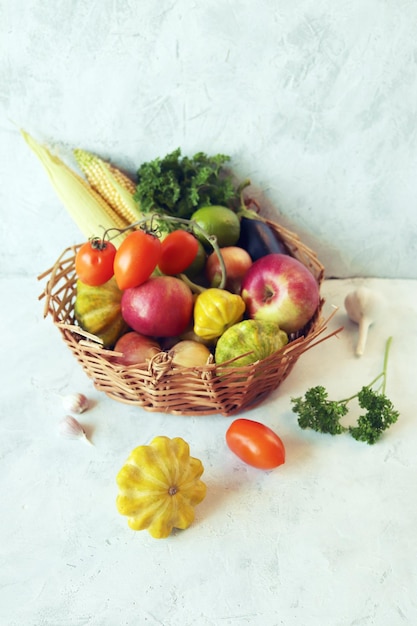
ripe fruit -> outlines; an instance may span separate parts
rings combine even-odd
[[[222,206],[207,206],[199,209],[192,214],[191,219],[210,236],[216,236],[218,247],[230,246],[235,245],[239,238],[240,234],[240,219],[232,210]],[[205,247],[210,247],[210,245],[202,234],[199,228],[196,228],[194,232],[196,237],[202,242]]]
[[[249,254],[242,248],[235,246],[228,246],[220,249],[226,271],[226,279],[225,288],[234,293],[240,293],[241,282],[244,276],[252,264],[252,260]],[[222,277],[221,267],[219,257],[216,251],[213,251],[208,257],[206,262],[205,273],[207,279],[211,287],[218,287]]]
[[[98,238],[93,238],[81,246],[76,254],[75,263],[75,268],[78,278],[85,284],[91,286],[99,286],[111,279],[114,273],[113,265],[116,252],[116,247],[109,241],[104,241]]]
[[[190,288],[181,280],[175,277],[167,276],[152,277],[137,287],[126,289],[123,294],[121,304],[122,315],[127,324],[134,330],[142,334],[153,337],[169,337],[180,335],[189,325],[193,310],[193,295]]]
[[[285,448],[283,443],[279,436],[268,427],[261,423],[243,418],[239,418],[232,422],[226,433],[226,442],[228,446],[241,460],[250,465],[259,469],[269,470],[285,463]]]
[[[161,241],[155,236],[142,230],[138,230],[130,233],[123,241],[117,251],[114,260],[114,274],[118,285],[120,289],[125,289],[137,286],[141,284],[147,280],[155,269],[160,258],[161,252]]]
[[[162,242],[161,247],[161,253],[158,265],[159,270],[164,274],[169,275],[174,275],[179,274],[185,271],[195,259],[199,250],[199,242],[194,235],[187,231],[183,230],[175,230],[168,234]]]
[[[161,351],[159,344],[156,341],[149,337],[133,331],[131,331],[119,338],[114,347],[114,351],[122,353],[121,356],[113,357],[113,362],[128,366],[146,362],[152,358],[153,356]]]
[[[182,340],[177,343],[171,348],[170,352],[172,356],[172,362],[187,367],[201,366],[206,365],[211,353],[207,346],[200,342],[192,340]]]
[[[298,260],[290,256],[277,253],[264,256],[253,263],[243,279],[241,295],[246,305],[246,310],[251,318],[275,322],[284,332],[291,333],[302,329],[311,318],[317,309],[320,299],[319,286],[316,280],[309,270]]]

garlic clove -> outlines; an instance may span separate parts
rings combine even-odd
[[[87,437],[85,430],[79,422],[73,416],[67,415],[61,421],[59,425],[60,434],[64,437],[68,439],[84,439],[89,444],[93,445]]]
[[[89,402],[87,398],[84,394],[80,393],[76,393],[74,394],[70,394],[63,397],[63,405],[65,410],[78,414],[80,414],[87,410],[89,406]]]

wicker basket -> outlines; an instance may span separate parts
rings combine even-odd
[[[97,389],[118,401],[139,406],[148,411],[185,415],[221,414],[227,416],[234,415],[257,405],[287,377],[301,354],[321,341],[318,337],[327,328],[321,314],[323,299],[314,317],[298,336],[291,336],[290,341],[284,348],[263,360],[244,367],[210,364],[193,368],[175,365],[167,352],[160,352],[146,365],[128,367],[115,364],[112,359],[117,353],[103,348],[98,338],[83,331],[74,320],[74,309],[76,277],[74,265],[76,252],[80,246],[72,246],[64,251],[53,267],[39,276],[40,280],[48,278],[45,288],[39,299],[46,298],[44,316],[51,316],[63,339]],[[271,221],[267,221],[292,255],[308,267],[321,286],[324,274],[324,269],[313,252],[303,244],[296,235]]]

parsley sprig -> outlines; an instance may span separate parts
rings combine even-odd
[[[384,431],[397,421],[399,414],[385,394],[386,386],[388,358],[392,339],[391,336],[386,343],[383,366],[383,370],[367,385],[362,387],[359,392],[347,398],[336,401],[328,399],[328,394],[324,386],[317,386],[309,389],[303,397],[291,398],[293,412],[298,414],[298,424],[303,429],[310,428],[318,432],[336,435],[348,432],[356,440],[365,442],[371,445],[377,442]],[[344,427],[339,421],[349,412],[348,404],[354,399],[358,399],[358,405],[366,411],[358,418],[356,425]]]
[[[140,203],[141,209],[144,213],[159,212],[183,218],[189,218],[198,206],[219,205],[227,206],[238,198],[238,191],[233,181],[232,175],[225,170],[225,164],[231,160],[229,156],[221,154],[210,156],[201,151],[192,157],[182,156],[179,148],[163,157],[144,163],[139,167],[137,174],[137,184],[135,199]]]

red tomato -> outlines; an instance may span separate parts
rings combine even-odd
[[[80,247],[76,255],[75,262],[75,267],[77,275],[80,281],[90,286],[99,286],[111,279],[114,273],[113,264],[116,253],[116,248],[111,242],[98,239],[92,239]]]
[[[175,275],[180,273],[187,269],[197,256],[199,245],[198,241],[194,235],[187,231],[183,230],[176,230],[166,236],[161,245],[161,255],[158,266],[162,273],[168,275]]]
[[[123,241],[117,251],[114,261],[114,274],[119,289],[125,289],[138,286],[146,281],[150,276],[158,264],[161,252],[161,243],[158,237],[142,230],[138,230],[130,233]]]
[[[247,419],[241,418],[233,421],[226,433],[226,442],[231,451],[235,453],[242,461],[254,467],[265,470],[272,469],[284,463],[285,463],[285,449],[282,441],[275,432],[268,427],[261,423]]]

